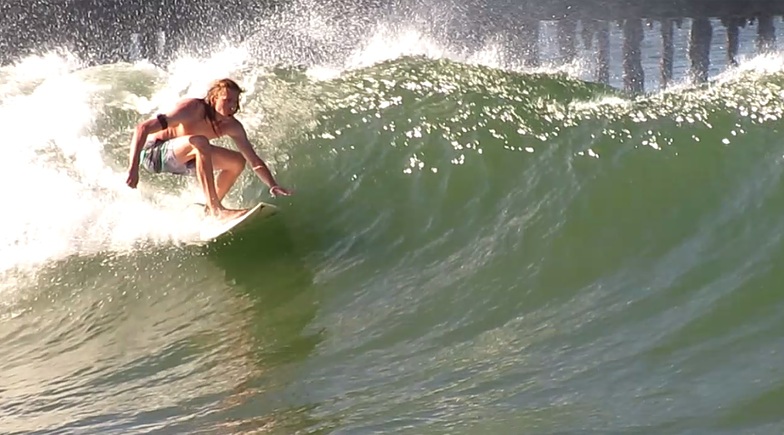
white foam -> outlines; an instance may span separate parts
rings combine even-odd
[[[17,77],[1,84],[7,88],[32,86],[32,92],[24,93],[7,90],[0,104],[0,127],[5,135],[0,147],[5,164],[0,173],[0,182],[4,187],[3,223],[0,227],[0,273],[13,269],[34,268],[42,263],[78,253],[106,250],[134,249],[140,242],[189,240],[197,234],[197,215],[187,204],[192,199],[186,194],[167,194],[155,192],[146,185],[136,191],[125,186],[125,167],[114,167],[105,154],[106,145],[91,133],[91,128],[104,109],[101,99],[108,85],[97,85],[84,78],[84,74],[71,73],[70,59],[64,58],[58,62],[48,56],[44,62],[37,58],[21,62],[16,66],[4,67],[5,77]],[[23,73],[31,63],[37,64],[36,73],[25,80]]]
[[[447,50],[435,41],[416,29],[408,28],[399,31],[385,26],[380,26],[372,36],[355,50],[348,58],[345,63],[346,69],[357,69],[373,65],[384,61],[391,60],[406,56],[423,56],[435,59],[449,57]]]
[[[752,73],[760,76],[781,73],[784,69],[784,53],[779,53],[773,52],[771,53],[766,53],[753,56],[740,56],[738,66],[723,71],[716,76],[715,80],[722,83],[734,81],[746,74]]]

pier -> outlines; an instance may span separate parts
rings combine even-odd
[[[707,0],[689,0],[637,2],[631,0],[610,2],[590,0],[583,2],[575,2],[553,9],[538,9],[532,4],[522,4],[510,10],[521,15],[521,27],[528,28],[520,33],[527,40],[523,43],[527,66],[539,65],[539,51],[536,46],[541,21],[557,21],[559,50],[565,63],[574,59],[575,53],[575,41],[580,39],[585,46],[595,50],[597,67],[594,77],[597,82],[608,83],[610,66],[609,32],[612,25],[622,28],[622,55],[620,60],[622,64],[624,89],[631,92],[644,92],[645,82],[641,59],[644,28],[659,30],[658,39],[655,43],[660,46],[660,82],[662,87],[666,87],[673,81],[674,45],[674,28],[689,24],[688,45],[689,78],[696,83],[707,82],[715,22],[725,27],[726,39],[723,44],[726,48],[726,65],[736,66],[739,41],[739,29],[754,25],[757,31],[756,42],[757,54],[763,54],[775,50],[776,41],[775,22],[784,17],[784,1],[760,0],[711,1]]]
[[[534,67],[541,64],[541,31],[543,23],[554,23],[557,29],[555,41],[561,63],[574,61],[579,48],[591,50],[596,67],[592,80],[608,84],[612,67],[618,64],[622,70],[622,88],[631,92],[646,91],[645,76],[642,65],[642,44],[658,47],[660,86],[665,87],[674,81],[675,46],[687,43],[688,79],[698,82],[707,81],[711,65],[711,44],[717,42],[715,34],[718,26],[722,26],[728,66],[736,65],[740,30],[752,25],[756,30],[756,51],[762,54],[776,49],[776,27],[784,15],[784,0],[547,0],[465,0],[459,16],[450,18],[445,34],[469,35],[479,44],[489,35],[502,34],[513,40],[515,50],[521,54],[525,65]],[[27,54],[56,47],[66,47],[88,62],[100,63],[143,58],[163,64],[172,53],[207,34],[217,38],[240,40],[259,26],[279,8],[287,6],[286,0],[196,0],[186,3],[180,0],[59,0],[31,2],[25,0],[8,0],[0,4],[3,24],[0,28],[0,63],[4,64]],[[348,2],[334,2],[342,9],[384,14],[407,6],[407,0],[356,0],[347,6]],[[621,43],[620,56],[611,54],[611,35],[614,31],[613,43]],[[674,30],[688,28],[687,40],[680,33]],[[655,40],[651,41],[651,31],[655,31]]]

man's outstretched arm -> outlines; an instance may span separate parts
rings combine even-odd
[[[269,187],[270,194],[274,196],[278,195],[289,196],[291,192],[277,184],[277,183],[266,164],[258,155],[250,143],[244,128],[241,123],[237,122],[231,128],[228,134],[235,143],[242,154],[250,165],[255,174]]]

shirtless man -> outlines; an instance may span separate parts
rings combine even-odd
[[[204,192],[208,214],[221,220],[237,217],[248,210],[226,209],[222,204],[222,200],[234,184],[248,161],[258,177],[268,186],[271,195],[291,195],[288,190],[278,185],[264,162],[255,152],[247,137],[244,127],[233,115],[240,109],[239,98],[242,90],[237,83],[230,79],[222,79],[213,83],[204,99],[185,99],[179,102],[173,110],[137,124],[131,143],[127,185],[135,189],[139,180],[139,168],[141,164],[148,172],[156,173],[165,172],[183,175],[196,175]],[[231,137],[240,152],[212,145],[209,141],[224,136]],[[220,171],[215,177],[213,171]]]

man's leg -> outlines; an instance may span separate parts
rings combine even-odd
[[[216,146],[212,146],[211,152],[212,158],[213,168],[220,171],[215,180],[215,189],[218,198],[221,202],[231,189],[245,167],[245,158],[239,152]]]
[[[230,219],[240,215],[248,210],[227,210],[221,203],[223,197],[236,179],[240,171],[233,175],[233,179],[229,178],[231,182],[226,188],[222,187],[225,191],[219,196],[216,186],[216,180],[213,173],[215,169],[214,154],[219,155],[217,161],[223,167],[226,163],[225,153],[221,152],[214,153],[216,150],[232,151],[212,146],[204,136],[186,136],[173,139],[171,143],[173,147],[175,156],[180,163],[185,164],[195,158],[197,176],[204,192],[208,210],[213,215],[222,219]],[[220,184],[227,184],[225,180]]]

